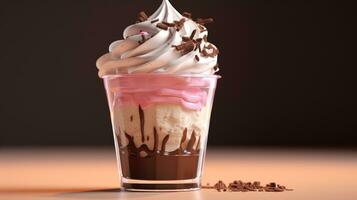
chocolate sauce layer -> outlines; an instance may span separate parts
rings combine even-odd
[[[165,152],[165,141],[168,141],[169,135],[164,138],[162,145],[161,150],[158,150],[158,136],[155,126],[154,128],[154,149],[150,150],[146,144],[142,144],[139,148],[135,147],[133,137],[125,133],[125,135],[129,142],[129,144],[124,147],[120,146],[120,137],[117,137],[120,155],[120,159],[123,176],[126,178],[146,180],[173,180],[192,179],[197,177],[197,173],[200,148],[193,149],[193,145],[197,139],[194,133],[192,135],[186,148],[181,147],[173,152]],[[183,144],[187,137],[187,129],[185,129],[180,143]]]

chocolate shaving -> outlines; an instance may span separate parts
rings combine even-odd
[[[155,19],[151,21],[151,23],[155,23],[159,21],[159,19]]]
[[[210,44],[205,48],[210,49],[214,49],[213,45],[211,44]]]
[[[201,43],[203,39],[202,38],[198,38],[195,40],[197,43]]]
[[[138,20],[141,22],[145,21],[149,18],[148,17],[144,11],[143,11],[139,13],[138,16]]]
[[[216,64],[213,69],[214,69],[215,72],[218,72],[219,70],[219,64]]]
[[[195,46],[194,42],[190,41],[185,43],[185,47],[184,52],[186,53],[190,52],[194,50]]]
[[[192,19],[192,14],[188,12],[183,12],[182,16],[183,14],[183,16],[188,18],[191,19]]]
[[[158,23],[157,26],[159,28],[164,30],[168,30],[168,26],[162,23]]]
[[[199,56],[195,55],[195,59],[198,63],[200,60]]]
[[[190,38],[192,41],[194,37],[197,31],[198,30],[193,30],[190,36]]]
[[[147,41],[147,39],[144,34],[141,34],[141,36],[142,40],[138,42],[140,43],[138,44],[142,44]]]
[[[184,53],[187,53],[193,50],[194,50],[195,46],[194,42],[190,40],[190,41],[182,43],[183,44],[177,45],[172,45],[172,47],[175,47],[177,51],[182,51],[183,49]]]
[[[203,40],[202,38],[193,39],[197,31],[198,30],[194,30],[191,34],[190,37],[184,36],[182,38],[183,43],[179,45],[175,45],[171,46],[176,48],[176,50],[180,51],[184,50],[185,53],[187,53],[193,50],[196,51],[198,48],[200,53],[201,52],[201,48],[200,46]]]
[[[182,37],[182,40],[185,42],[190,41],[190,38],[188,37],[184,37],[186,36]]]
[[[198,48],[200,53],[201,51],[201,44],[203,39],[202,38],[198,38],[195,40],[196,46],[197,47],[193,50],[196,51]]]
[[[162,21],[163,24],[169,27],[175,27],[175,23],[163,22]]]
[[[204,27],[205,26],[200,25],[199,26],[200,32],[204,32],[208,30]]]
[[[185,19],[183,18],[179,21],[174,21],[174,23],[176,26],[176,31],[180,31],[183,27],[185,22]]]
[[[201,53],[204,57],[214,57],[218,55],[219,54],[219,50],[212,45],[210,44],[207,46],[205,46]],[[209,52],[208,54],[207,50],[211,50],[210,54]]]
[[[287,189],[285,186],[277,184],[274,182],[267,184],[265,187],[261,186],[261,183],[257,181],[253,182],[254,183],[248,182],[244,182],[240,180],[238,181],[236,180],[232,182],[227,186],[224,182],[220,180],[214,186],[210,186],[208,182],[206,186],[202,186],[202,188],[207,189],[215,189],[220,192],[222,191],[237,192],[250,192],[248,191],[255,192],[275,192],[294,191],[291,189]]]
[[[208,42],[208,40],[207,35],[204,35],[203,38],[204,41],[207,42]]]
[[[194,50],[195,51],[198,49],[199,45],[196,44]]]

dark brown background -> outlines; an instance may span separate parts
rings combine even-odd
[[[354,85],[355,76],[351,69],[357,66],[352,61],[355,56],[351,52],[356,49],[350,44],[355,36],[352,32],[355,22],[351,5],[341,1],[268,1],[246,0],[237,1],[209,0],[171,0],[175,7],[180,11],[189,11],[198,17],[213,17],[217,23],[209,25],[209,39],[221,49],[220,58],[221,74],[224,78],[220,80],[213,112],[209,141],[211,145],[255,145],[353,147],[357,146],[356,133],[355,94],[357,89]],[[0,7],[0,38],[1,84],[0,146],[25,145],[112,145],[112,137],[108,109],[102,82],[97,76],[95,62],[98,57],[106,52],[110,42],[120,39],[124,28],[136,21],[136,14],[142,10],[152,13],[160,4],[161,0],[143,0],[63,1],[59,0],[47,1],[2,1]]]

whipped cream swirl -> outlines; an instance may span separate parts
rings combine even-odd
[[[163,0],[161,6],[154,14],[140,22],[125,28],[123,36],[125,39],[116,41],[111,44],[109,48],[109,52],[98,59],[96,64],[99,71],[99,76],[102,77],[106,75],[119,74],[152,73],[177,74],[213,74],[218,71],[217,64],[217,57],[218,51],[216,47],[207,41],[207,36],[208,32],[203,23],[198,23],[187,17],[182,16],[170,3],[168,0]],[[174,24],[178,24],[182,22],[180,27],[170,25]]]

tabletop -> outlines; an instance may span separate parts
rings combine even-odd
[[[112,200],[119,199],[131,199],[155,200],[175,198],[180,199],[208,199],[234,199],[253,200],[257,199],[276,200],[282,199],[286,200],[309,199],[357,199],[357,151],[338,150],[334,151],[330,150],[263,149],[218,149],[210,148],[207,154],[203,178],[203,184],[208,182],[214,185],[219,179],[227,183],[234,180],[257,181],[264,183],[276,182],[293,189],[295,191],[277,192],[221,192],[211,189],[202,189],[198,191],[186,192],[130,192],[120,191],[114,148],[96,148],[48,148],[32,149],[28,148],[8,149],[0,148],[0,199],[12,200],[19,199],[23,200],[32,199],[40,200],[45,199],[53,200],[92,199]]]

